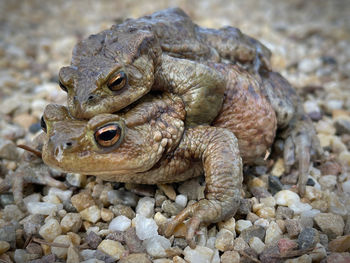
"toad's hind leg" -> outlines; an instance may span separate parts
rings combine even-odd
[[[215,223],[226,219],[235,214],[240,204],[240,193],[242,185],[242,161],[239,152],[237,140],[233,133],[226,129],[206,126],[201,126],[187,130],[183,139],[177,150],[176,154],[180,154],[193,160],[201,160],[203,164],[206,184],[205,199],[201,199],[196,203],[187,207],[170,222],[164,233],[168,236],[172,234],[176,226],[183,222],[186,218],[191,217],[187,230],[186,239],[191,246],[194,246],[193,239],[195,232],[201,223]]]

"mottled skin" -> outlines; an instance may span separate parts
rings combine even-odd
[[[225,86],[224,77],[219,73],[206,65],[207,61],[222,63],[238,63],[257,70],[269,68],[268,64],[270,56],[269,50],[256,40],[241,33],[237,28],[227,27],[218,30],[202,28],[195,24],[191,20],[181,9],[174,8],[165,10],[137,19],[130,19],[98,34],[93,35],[79,43],[74,49],[71,66],[62,68],[59,74],[61,85],[68,94],[68,107],[70,112],[74,117],[88,119],[100,113],[114,113],[124,108],[137,100],[152,90],[165,90],[181,96],[191,97],[191,100],[184,100],[186,106],[187,116],[186,123],[189,125],[210,124],[221,108]],[[126,83],[121,89],[111,90],[107,84],[119,71],[126,74]],[[201,106],[200,112],[196,109]]]

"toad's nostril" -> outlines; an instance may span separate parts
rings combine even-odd
[[[94,99],[96,97],[94,95],[90,95],[88,98],[88,101],[90,101]]]
[[[66,147],[70,147],[74,144],[72,142],[66,142]]]
[[[73,99],[73,103],[76,103],[74,104],[78,103],[78,99],[77,96],[74,96]]]

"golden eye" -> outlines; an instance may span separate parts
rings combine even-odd
[[[121,89],[125,86],[126,82],[126,74],[122,71],[121,71],[109,79],[108,83],[107,84],[108,88],[113,91],[116,91]]]
[[[109,124],[105,126],[100,128],[95,132],[94,136],[96,141],[100,146],[105,147],[109,147],[115,145],[119,140],[121,136],[121,127],[117,124]]]
[[[61,89],[65,92],[68,92],[68,90],[66,86],[60,81],[59,80],[59,85]]]

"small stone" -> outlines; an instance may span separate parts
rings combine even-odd
[[[323,232],[327,235],[329,239],[333,239],[343,234],[344,226],[345,226],[343,218],[339,215],[328,213],[318,213],[314,218],[314,220],[317,225],[321,230]]]
[[[26,215],[16,206],[18,205],[6,205],[2,212],[3,212],[3,219],[6,221],[10,221],[12,220],[19,221]]]
[[[226,251],[226,253],[225,251],[221,257],[221,262],[224,263],[238,263],[242,262],[240,260],[240,254],[236,251]]]
[[[282,206],[278,206],[276,212],[276,219],[290,219],[292,218],[294,214],[293,210],[287,207]]]
[[[182,211],[183,207],[174,202],[173,202],[170,200],[165,200],[162,204],[161,209],[162,207],[163,212],[167,213],[172,216],[175,215],[179,214]]]
[[[260,203],[264,205],[266,207],[275,207],[276,203],[275,199],[273,198],[275,197],[269,196],[271,197],[262,198],[260,199]]]
[[[259,258],[262,263],[278,263],[283,262],[281,259],[281,253],[280,253],[278,245],[275,245],[271,246],[266,246],[264,250],[260,255]]]
[[[80,193],[73,196],[72,195],[71,201],[72,205],[76,208],[78,212],[82,211],[85,209],[95,205],[95,203],[91,195],[87,193],[83,192]]]
[[[60,224],[63,232],[66,233],[70,231],[74,232],[78,232],[82,225],[82,218],[80,214],[76,213],[67,213],[62,219]]]
[[[265,236],[265,232],[266,232],[264,228],[263,227],[254,225],[255,226],[248,227],[250,228],[245,229],[241,232],[240,237],[241,238],[246,242],[248,243],[251,238],[253,237],[257,237],[262,240],[264,240]]]
[[[112,231],[124,231],[130,227],[131,225],[131,220],[128,218],[124,216],[119,216],[115,218],[110,222],[108,229]]]
[[[199,183],[197,178],[195,178],[184,182],[178,187],[178,191],[182,194],[188,197],[189,200],[198,200],[198,197],[202,195],[202,193],[200,193],[204,190],[202,187]]]
[[[27,206],[28,212],[32,214],[50,215],[53,214],[62,208],[62,204],[58,205],[50,203],[42,202],[29,202]]]
[[[5,225],[0,227],[0,239],[1,241],[5,241],[9,243],[12,248],[14,248],[16,244],[16,229],[14,225]]]
[[[291,240],[287,238],[281,238],[278,242],[279,253],[284,254],[297,248],[298,246],[298,244],[293,240]]]
[[[68,249],[69,248],[57,247],[51,247],[51,249],[52,253],[56,255],[59,258],[64,259],[67,257]],[[66,245],[69,247],[72,243],[70,237],[66,235],[59,235],[61,236],[57,236],[54,240],[53,243],[56,243]]]
[[[108,199],[110,203],[115,205],[120,204],[127,206],[136,207],[138,199],[137,195],[129,191],[117,190],[110,190],[112,191],[108,191]]]
[[[172,261],[173,259],[173,263],[187,263],[184,259],[179,256],[174,256],[176,257],[173,257]]]
[[[223,228],[231,231],[235,236],[235,228],[236,222],[234,217],[229,218],[228,220],[220,222],[218,224],[219,229],[223,229]]]
[[[277,223],[273,222],[272,221],[266,231],[265,240],[265,244],[268,245],[274,244],[276,242],[282,237],[282,232]]]
[[[79,174],[73,173],[67,173],[66,175],[66,179],[69,184],[76,187],[82,187],[86,182],[86,175]]]
[[[338,237],[330,242],[328,245],[328,249],[333,252],[345,252],[350,250],[350,235],[345,235],[347,236],[342,236]]]
[[[79,246],[81,241],[81,237],[77,234],[72,232],[68,232],[67,235],[68,236],[69,236],[71,240],[73,245],[78,246]]]
[[[239,207],[237,211],[237,215],[239,215],[243,216],[247,215],[251,212],[252,208],[252,205],[251,200],[246,199],[242,199],[241,198]]]
[[[265,245],[260,238],[256,237],[252,237],[249,241],[250,242],[248,242],[251,248],[255,250],[254,251],[258,254],[262,253],[263,249],[264,251]]]
[[[289,190],[283,190],[279,192],[274,196],[278,205],[288,206],[288,207],[293,204],[301,202],[300,201],[300,197],[295,193]]]
[[[133,227],[129,228],[125,231],[121,233],[124,233],[124,240],[127,246],[127,247],[131,253],[143,253],[145,250],[141,241],[138,237],[137,237],[135,228],[131,228]]]
[[[156,223],[160,228],[166,225],[168,221],[168,220],[162,213],[158,212],[157,212],[154,217],[154,219]]]
[[[350,119],[340,118],[336,120],[335,119],[334,126],[336,129],[336,133],[340,135],[345,134],[350,134]]]
[[[116,260],[113,256],[109,255],[106,253],[100,250],[96,250],[95,254],[95,258],[105,263],[111,263],[116,262]]]
[[[69,249],[68,247],[67,256],[67,263],[77,263],[81,262],[81,258],[79,254],[79,251],[72,245],[70,245]]]
[[[14,253],[14,261],[17,263],[25,263],[31,261],[36,259],[41,256],[36,254],[31,254],[27,253],[27,251],[23,249],[16,249]]]
[[[269,222],[268,220],[263,218],[258,218],[260,219],[257,219],[254,223],[255,226],[259,226],[265,228],[267,228],[269,226]]]
[[[234,250],[237,251],[243,251],[249,248],[249,245],[245,242],[243,238],[239,237],[234,240]]]
[[[149,218],[153,217],[154,213],[154,211],[155,199],[150,197],[144,197],[139,200],[139,201],[136,208],[136,213],[148,218]]]
[[[152,263],[152,261],[150,260],[148,255],[144,253],[134,253],[122,258],[122,259],[117,262],[120,263]],[[175,263],[175,261],[173,262]],[[179,261],[178,263],[180,263]]]
[[[344,192],[350,194],[350,180],[346,181],[342,183],[342,188]]]
[[[101,219],[106,222],[107,222],[111,221],[114,217],[114,213],[110,210],[105,208],[102,208],[101,211]]]
[[[62,190],[58,188],[52,187],[51,187],[48,192],[48,195],[56,195],[62,202],[66,201],[70,199],[72,195],[72,190]]]
[[[284,162],[283,158],[279,158],[275,163],[271,171],[271,174],[274,176],[279,177],[284,174],[285,170]]]
[[[337,175],[341,173],[342,171],[341,165],[338,162],[334,161],[330,160],[332,161],[327,161],[320,166],[322,167],[320,167],[322,175]]]
[[[264,207],[260,209],[255,213],[259,216],[259,217],[267,219],[272,218],[276,217],[275,216],[275,209],[272,207]]]
[[[319,243],[317,243],[315,248],[311,252],[309,255],[311,256],[312,260],[312,262],[319,262],[327,256],[327,252],[324,246],[323,246]]]
[[[251,222],[247,220],[241,220],[243,219],[239,220],[236,223],[235,228],[237,232],[237,233],[241,233],[244,229],[248,229],[247,228],[252,226],[252,223]]]
[[[197,245],[195,249],[191,249],[190,247],[186,247],[184,250],[184,259],[189,262],[192,263],[211,263],[211,260],[214,254],[214,251],[211,249],[206,247],[200,246]]]
[[[4,253],[9,250],[10,246],[10,244],[8,242],[4,241],[0,241],[0,255],[2,255]]]
[[[290,259],[288,259],[284,262],[289,263],[312,263],[312,259],[310,255],[306,254],[305,254],[301,256],[296,258]]]
[[[125,251],[125,250],[121,243],[117,241],[109,240],[103,240],[99,245],[97,249],[109,255],[115,259],[115,260],[119,260],[123,255]]]
[[[339,110],[342,109],[343,105],[344,104],[342,100],[330,99],[331,100],[326,100],[324,106],[327,113],[331,113],[335,110]]]
[[[313,207],[309,204],[300,202],[295,202],[297,203],[293,203],[288,206],[289,208],[293,210],[294,214],[300,214],[307,211],[312,210]]]
[[[188,199],[186,198],[188,197],[182,194],[179,195],[177,195],[175,199],[175,203],[176,203],[182,207],[182,208],[186,207]]]
[[[328,256],[327,257],[327,263],[346,263],[350,262],[350,253],[348,252],[344,253],[333,253]]]
[[[101,217],[101,212],[99,208],[95,205],[93,205],[81,211],[80,210],[80,214],[83,220],[86,220],[92,223],[96,223]]]
[[[57,220],[52,218],[52,219],[47,220],[44,225],[40,228],[39,232],[40,236],[44,238],[46,241],[51,242],[58,236],[62,233],[61,227],[58,221]]]
[[[318,58],[305,58],[301,60],[298,64],[298,70],[305,73],[310,73],[314,71],[322,66],[322,62],[320,58],[316,57]]]
[[[294,219],[288,219],[286,220],[285,221],[285,226],[289,237],[293,238],[298,236],[302,229],[302,227],[299,221],[300,220]]]
[[[133,219],[135,226],[137,235],[140,240],[144,240],[158,235],[158,227],[156,223],[153,219],[144,217],[145,216],[139,215],[137,214],[135,218]]]
[[[299,249],[303,250],[307,250],[315,247],[317,243],[321,242],[320,241],[319,234],[317,230],[316,229],[307,227],[308,228],[303,229],[299,235],[298,237],[298,241]]]
[[[119,204],[121,205],[114,205],[111,209],[115,216],[123,215],[129,218],[129,219],[133,219],[134,218],[136,214],[135,213],[132,209],[133,208],[123,205]]]
[[[147,253],[153,257],[158,258],[167,256],[166,249],[170,248],[171,246],[171,244],[169,240],[162,236],[157,235],[159,236],[154,236],[150,238],[143,241],[143,245],[145,246]]]
[[[159,184],[158,186],[170,200],[174,201],[176,197],[176,193],[172,185],[170,184]]]
[[[86,240],[85,240],[89,246],[93,249],[96,249],[102,241],[102,238],[94,232],[92,231],[91,230],[87,236],[86,235]]]
[[[348,151],[344,151],[339,154],[338,159],[340,162],[342,164],[349,167],[350,165],[350,152]]]
[[[215,248],[223,252],[224,251],[232,250],[233,248],[234,235],[233,234],[230,230],[224,229],[222,229],[218,232],[217,237],[215,243]]]
[[[324,175],[326,176],[322,176],[319,180],[319,182],[322,187],[322,189],[330,189],[330,190],[334,189],[334,188],[337,183],[337,177],[334,175]]]

